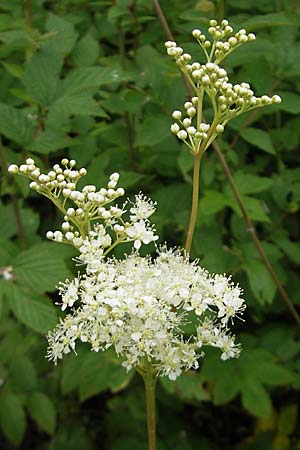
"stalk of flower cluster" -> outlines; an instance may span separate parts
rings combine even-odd
[[[144,381],[145,393],[146,404],[147,422],[148,450],[156,450],[156,387],[158,379],[158,376],[151,363],[147,359],[146,366],[147,368],[145,372],[143,372],[138,369],[136,369],[141,375]]]
[[[192,200],[192,204],[189,223],[186,240],[185,246],[185,250],[188,255],[190,252],[194,233],[196,222],[198,209],[199,197],[199,185],[200,171],[201,155],[194,157],[193,178],[193,185]]]

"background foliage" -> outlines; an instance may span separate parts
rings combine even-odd
[[[1,135],[0,270],[0,448],[6,450],[18,447],[23,450],[99,449],[138,450],[145,448],[145,419],[143,390],[139,378],[123,371],[112,353],[94,354],[83,346],[78,355],[70,355],[56,368],[44,359],[46,344],[43,336],[57,321],[55,285],[77,269],[70,262],[74,252],[66,247],[45,241],[45,231],[56,229],[61,219],[51,205],[28,190],[27,181],[7,174],[7,163],[19,163],[31,155],[46,168],[64,156],[72,157],[89,170],[86,182],[100,186],[114,170],[121,172],[121,184],[131,193],[140,189],[159,202],[155,220],[162,242],[166,240],[172,245],[182,245],[190,206],[192,157],[169,131],[171,110],[179,108],[186,98],[182,79],[175,65],[165,56],[163,32],[148,0],[89,1],[85,0],[0,0],[0,131]],[[244,289],[248,306],[244,322],[236,323],[236,329],[244,349],[239,360],[221,362],[213,352],[209,352],[199,371],[187,373],[175,382],[163,379],[159,387],[159,450],[204,450],[280,450],[300,448],[299,424],[300,384],[300,350],[299,329],[279,295],[253,243],[215,153],[211,149],[202,164],[200,211],[192,253],[209,271],[231,273]],[[300,91],[300,4],[298,0],[199,0],[162,0],[161,4],[177,41],[188,51],[199,52],[190,35],[192,28],[204,28],[210,18],[228,18],[234,26],[258,33],[257,41],[242,48],[228,58],[226,68],[235,82],[250,81],[258,94],[279,93],[283,100],[281,104],[250,113],[230,123],[220,143],[251,218],[256,226],[264,248],[281,282],[296,306],[300,305],[300,283],[298,274],[300,261],[299,233],[300,171],[298,166]]]

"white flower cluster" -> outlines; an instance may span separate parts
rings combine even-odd
[[[256,97],[253,91],[248,83],[234,84],[230,83],[226,70],[220,67],[219,63],[232,51],[245,42],[253,41],[255,37],[254,33],[247,34],[245,30],[241,29],[234,36],[232,27],[224,19],[219,26],[215,20],[211,20],[208,31],[214,39],[212,43],[198,28],[192,33],[203,49],[207,60],[207,63],[191,62],[192,57],[174,42],[168,40],[165,44],[168,55],[172,56],[189,81],[196,94],[185,106],[187,117],[181,122],[182,128],[176,123],[171,125],[171,131],[187,144],[196,154],[202,142],[207,140],[206,149],[218,134],[222,133],[227,122],[242,113],[257,107],[281,103],[281,98],[277,95]],[[202,123],[202,100],[204,91],[210,97],[214,112],[214,120],[209,134],[205,128],[209,126]],[[180,121],[182,116],[181,111],[173,111],[173,118]],[[191,123],[194,117],[196,124]]]
[[[96,258],[92,259],[90,254],[82,253],[80,257],[82,262],[87,264],[86,273],[61,285],[60,291],[63,311],[77,303],[77,308],[67,315],[48,336],[48,358],[56,363],[65,354],[76,349],[76,340],[90,343],[92,350],[97,352],[113,346],[117,354],[124,358],[124,365],[128,370],[135,368],[140,371],[146,370],[144,365],[150,362],[158,374],[167,376],[173,380],[184,370],[198,367],[198,358],[204,355],[202,347],[208,345],[222,349],[221,358],[226,359],[238,356],[239,349],[228,329],[229,321],[235,316],[242,313],[245,307],[239,286],[234,286],[229,279],[221,275],[211,276],[195,262],[191,262],[177,251],[172,251],[162,248],[154,261],[149,257],[141,257],[135,253],[123,260]],[[184,330],[185,324],[194,325],[194,334],[186,336]]]
[[[101,256],[111,247],[119,243],[133,241],[135,249],[139,249],[142,243],[147,244],[158,239],[155,234],[155,230],[148,220],[155,210],[155,204],[149,199],[141,194],[135,195],[135,203],[129,208],[130,220],[123,219],[127,202],[121,208],[110,204],[115,200],[125,194],[124,188],[117,187],[119,174],[115,172],[111,175],[106,188],[97,189],[95,185],[85,185],[80,191],[77,187],[78,180],[87,173],[86,169],[75,170],[76,161],[64,158],[61,162],[61,167],[58,163],[46,174],[42,174],[39,168],[37,168],[33,159],[28,158],[25,164],[18,166],[14,164],[8,167],[9,173],[18,173],[31,179],[30,187],[50,199],[64,215],[64,221],[62,225],[62,231],[47,231],[47,238],[55,241],[68,243],[73,245],[83,253]],[[99,219],[102,223],[91,227],[91,222]],[[114,234],[114,240],[110,235]]]

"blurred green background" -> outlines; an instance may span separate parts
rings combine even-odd
[[[45,231],[59,228],[62,219],[48,201],[29,190],[27,180],[9,176],[6,169],[9,163],[20,163],[30,156],[46,169],[67,155],[89,170],[85,182],[103,186],[112,172],[121,172],[120,184],[131,194],[141,190],[159,203],[154,219],[162,240],[172,245],[183,245],[190,205],[192,157],[169,131],[172,109],[181,109],[186,96],[182,78],[175,64],[165,54],[165,37],[150,0],[93,1],[89,0],[0,0],[0,132],[1,136],[0,271],[0,449],[45,450],[146,450],[146,430],[143,385],[138,377],[121,369],[113,353],[94,354],[83,345],[77,356],[69,355],[56,368],[45,359],[46,343],[44,336],[58,321],[55,286],[77,270],[71,259],[76,253],[62,245],[46,242]],[[300,347],[299,328],[279,294],[254,245],[215,152],[211,148],[202,163],[200,210],[192,252],[209,271],[230,274],[243,287],[248,307],[243,321],[236,321],[235,330],[244,348],[240,359],[223,362],[211,350],[203,360],[199,371],[189,371],[174,383],[162,378],[158,390],[158,428],[159,450],[300,450]],[[249,81],[258,94],[281,94],[282,103],[243,115],[229,124],[219,142],[272,267],[299,312],[300,301],[299,267],[300,263],[299,228],[300,182],[299,156],[300,68],[300,2],[296,0],[162,0],[161,5],[177,42],[201,61],[201,52],[190,35],[194,28],[206,29],[210,18],[228,18],[235,29],[244,28],[257,34],[257,40],[234,52],[224,63],[233,82]]]

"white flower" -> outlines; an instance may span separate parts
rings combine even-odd
[[[126,229],[125,232],[128,237],[130,240],[134,240],[134,246],[135,250],[140,248],[142,243],[147,244],[151,242],[156,241],[159,237],[154,234],[152,226],[149,226],[144,220],[140,220],[140,221],[133,223],[133,225]]]
[[[133,223],[134,222],[141,220],[145,220],[147,219],[155,212],[156,208],[156,203],[142,194],[143,193],[139,193],[139,194],[135,196],[135,204],[130,209],[130,214],[131,212],[130,219]]]
[[[129,370],[136,367],[142,369],[146,357],[158,373],[174,380],[185,370],[198,367],[198,359],[204,355],[202,347],[206,345],[220,348],[222,359],[238,356],[239,350],[228,330],[228,319],[241,312],[244,307],[240,289],[223,276],[219,275],[212,276],[199,266],[197,262],[192,263],[178,251],[173,251],[162,248],[154,261],[149,257],[142,257],[135,253],[121,261],[114,259],[89,261],[86,273],[71,281],[67,281],[61,287],[62,309],[72,306],[77,300],[78,308],[66,316],[48,336],[49,348],[47,357],[55,362],[66,354],[75,349],[77,340],[90,343],[92,350],[103,351],[113,346],[117,354],[125,359],[123,365]],[[187,337],[182,330],[187,322],[194,324],[194,333]],[[88,270],[91,264],[95,270]]]

